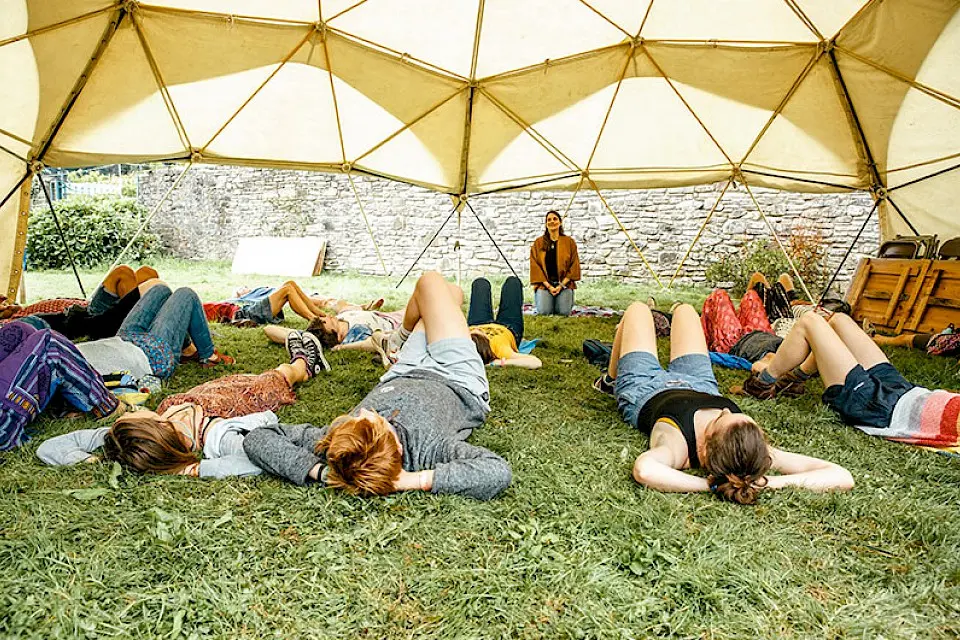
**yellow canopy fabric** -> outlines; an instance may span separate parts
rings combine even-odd
[[[0,0],[0,198],[0,282],[16,284],[27,221],[21,191],[39,167],[172,160],[366,173],[457,195],[512,189],[617,189],[678,186],[733,180],[757,186],[816,192],[871,190],[877,198],[883,236],[907,232],[960,236],[960,24],[958,0],[337,0]]]

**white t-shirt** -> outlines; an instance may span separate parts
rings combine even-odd
[[[361,310],[347,310],[340,312],[337,316],[338,319],[346,321],[351,328],[356,325],[363,325],[368,327],[373,331],[378,331],[388,332],[393,331],[398,328],[402,319],[399,312],[385,312]]]

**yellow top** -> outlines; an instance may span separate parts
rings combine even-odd
[[[497,358],[509,358],[518,351],[516,341],[512,332],[506,327],[502,325],[494,323],[478,325],[470,328],[478,330],[482,333],[489,339],[492,351]]]

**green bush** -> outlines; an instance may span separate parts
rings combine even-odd
[[[732,283],[730,291],[734,297],[741,297],[745,292],[747,283],[753,272],[763,273],[772,284],[780,273],[792,274],[788,260],[774,240],[758,240],[747,246],[744,254],[727,255],[720,260],[708,266],[705,272],[705,278],[711,286],[726,286]],[[799,227],[792,231],[786,242],[786,248],[798,271],[813,295],[817,294],[824,285],[828,276],[822,235],[818,231]],[[798,289],[801,283],[796,282]]]
[[[64,233],[78,267],[91,268],[111,262],[123,249],[139,227],[147,211],[131,198],[72,196],[53,203]],[[29,222],[27,244],[28,269],[61,269],[69,267],[69,259],[49,209],[44,207],[32,210]],[[158,235],[144,231],[124,257],[127,261],[138,262],[163,254]]]

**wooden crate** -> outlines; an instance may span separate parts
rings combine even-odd
[[[860,261],[846,298],[851,307],[852,316],[860,322],[867,317],[881,332],[894,334],[907,333],[939,332],[952,323],[960,327],[960,261],[865,258]]]

